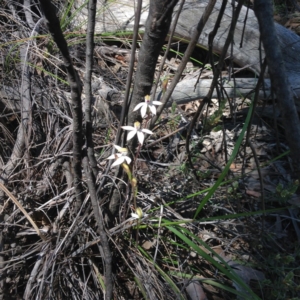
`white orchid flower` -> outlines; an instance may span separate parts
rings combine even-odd
[[[145,98],[145,102],[139,103],[138,106],[137,104],[133,110],[134,111],[141,109],[141,114],[142,118],[144,118],[147,112],[148,107],[149,109],[153,115],[156,115],[156,109],[155,105],[157,106],[162,104],[162,102],[158,101],[153,101],[150,99],[150,95],[146,95]]]
[[[114,166],[121,165],[123,163],[131,164],[131,158],[127,156],[128,154],[128,150],[127,148],[123,148],[117,145],[115,145],[113,146],[117,149],[118,153],[113,154],[106,159],[114,159],[116,160],[112,165],[111,167],[116,167]]]
[[[135,213],[131,213],[132,218],[137,219],[142,219],[144,217],[148,216],[148,214],[145,214],[142,210],[141,208],[137,207],[135,211]]]
[[[140,122],[136,121],[134,124],[134,127],[130,126],[122,126],[123,129],[130,131],[128,134],[127,139],[127,141],[131,139],[137,134],[138,139],[141,145],[143,144],[144,140],[144,134],[153,134],[153,132],[147,129],[141,129],[141,125]]]

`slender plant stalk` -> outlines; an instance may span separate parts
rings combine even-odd
[[[105,229],[104,221],[101,209],[98,202],[96,188],[96,178],[98,173],[97,162],[95,158],[92,136],[93,129],[92,124],[91,110],[92,104],[92,98],[91,79],[93,62],[94,42],[95,18],[96,14],[97,2],[96,0],[89,0],[88,7],[88,22],[86,46],[86,68],[85,85],[86,99],[85,108],[86,130],[87,152],[87,156],[83,160],[83,165],[85,169],[86,179],[92,204],[95,219],[98,226],[97,231],[100,235],[102,248],[103,248],[105,267],[105,300],[111,300],[113,293],[112,262],[112,255],[110,250],[108,238]]]
[[[94,177],[96,178],[98,173],[97,162],[95,158],[94,151],[92,136],[93,131],[92,122],[91,112],[92,102],[92,97],[91,80],[93,63],[94,41],[95,24],[95,20],[97,5],[97,0],[90,0],[88,4],[88,24],[86,40],[86,61],[85,84],[85,93],[86,97],[85,106],[85,116],[86,130],[85,134],[86,138],[87,152],[89,163],[92,169]]]
[[[86,156],[83,160],[83,164],[85,169],[86,179],[89,191],[93,209],[94,215],[96,221],[98,226],[97,231],[100,237],[104,255],[103,259],[105,263],[105,299],[108,300],[112,299],[113,289],[112,266],[112,255],[110,250],[108,238],[105,229],[103,216],[98,202],[96,189],[95,180],[91,169],[88,162],[88,158]]]
[[[75,211],[78,211],[83,201],[82,172],[81,168],[83,163],[81,163],[82,157],[81,153],[83,141],[82,140],[82,110],[81,93],[82,91],[80,79],[76,71],[73,66],[71,58],[69,53],[68,46],[61,29],[59,20],[56,15],[56,10],[50,0],[40,0],[40,5],[45,16],[48,28],[62,55],[67,72],[68,80],[71,90],[71,97],[73,121],[73,160],[74,182],[76,197]]]
[[[278,39],[273,18],[273,9],[271,0],[254,0],[254,11],[258,20],[261,36],[262,43],[265,51],[272,87],[273,88],[280,106],[285,131],[285,135],[291,150],[291,155],[295,172],[295,177],[300,181],[300,126],[299,117],[295,105],[292,90],[288,78],[284,62],[281,48]]]
[[[41,238],[41,239],[46,240],[46,237],[42,234],[37,226],[33,220],[27,212],[23,207],[20,202],[16,199],[8,189],[0,182],[0,189],[6,193],[6,194],[14,203],[21,211],[32,225],[36,231],[37,233]]]
[[[115,139],[115,144],[118,145],[120,144],[121,136],[121,126],[125,123],[125,119],[128,113],[129,99],[133,74],[134,70],[135,56],[139,31],[139,24],[142,6],[142,0],[138,0],[138,4],[135,12],[134,29],[132,45],[131,52],[131,58],[129,66],[129,70],[126,83],[125,96],[124,101],[122,106],[122,110],[118,130]],[[118,190],[113,187],[111,192],[112,194],[109,205],[109,211],[112,217],[116,214],[120,200],[119,198],[119,194]],[[100,183],[100,188],[103,186],[107,177],[103,175],[103,178]],[[119,167],[116,172],[116,177],[120,177],[122,172]],[[112,162],[110,162],[106,168],[105,175],[109,172]],[[113,153],[115,151],[113,148]],[[118,187],[121,189],[123,187]],[[122,185],[122,183],[119,184]]]
[[[133,113],[128,114],[128,124],[134,124],[135,121],[143,121],[139,113],[133,111],[137,104],[144,101],[144,97],[150,94],[153,82],[156,64],[159,54],[164,43],[171,23],[173,10],[178,0],[151,0],[150,3],[149,12],[145,27],[145,31],[141,48],[139,54],[139,62],[137,67],[135,84],[133,92],[132,101],[130,104],[129,111]],[[134,141],[129,145],[132,150],[135,148],[136,143]]]
[[[214,73],[214,75],[213,80],[211,84],[210,89],[207,95],[199,106],[192,120],[188,129],[186,140],[186,150],[188,154],[189,163],[192,168],[193,166],[191,160],[189,148],[189,142],[192,131],[203,109],[206,104],[210,103],[212,96],[214,90],[217,84],[217,82],[221,73],[225,58],[230,44],[233,40],[234,32],[238,18],[240,12],[243,5],[243,0],[239,0],[238,4],[235,10],[234,15],[232,19],[231,25],[229,29],[229,32],[224,45],[223,50],[220,56],[219,63]],[[197,178],[196,172],[195,171],[194,174]]]
[[[172,42],[174,34],[179,17],[183,6],[185,2],[185,0],[181,0],[181,2],[172,25],[171,33],[169,35],[169,40],[165,51],[164,56],[161,61],[158,73],[156,77],[156,81],[153,88],[152,93],[152,98],[155,98],[156,94],[156,92],[160,79],[161,74],[165,65],[165,62],[168,54],[171,47]]]
[[[206,7],[204,12],[192,35],[191,39],[182,59],[180,65],[179,65],[176,73],[170,85],[166,91],[161,101],[163,104],[157,110],[157,114],[152,119],[151,123],[150,128],[153,128],[154,125],[164,108],[165,107],[168,100],[171,96],[185,68],[187,63],[189,60],[191,55],[194,50],[199,38],[206,23],[215,5],[216,1],[217,0],[210,0],[207,6]]]

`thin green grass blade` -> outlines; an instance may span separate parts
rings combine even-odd
[[[234,271],[227,263],[222,257],[221,257],[205,243],[185,228],[180,227],[180,231],[171,226],[167,226],[167,228],[181,239],[181,240],[188,245],[201,256],[223,273],[226,277],[230,279],[244,289],[251,297],[244,294],[245,299],[260,299],[248,286]],[[189,236],[197,241],[221,261],[224,266],[222,265],[209,255],[191,240],[186,235]],[[186,234],[185,236],[182,232]]]
[[[171,52],[181,57],[183,57],[184,53],[177,51],[173,49],[170,49],[169,52]],[[200,61],[192,57],[190,57],[190,60],[202,66],[203,66],[203,63]],[[163,50],[166,50],[166,47],[163,47]]]
[[[151,262],[160,274],[166,281],[170,286],[179,299],[185,300],[185,298],[182,294],[178,287],[177,286],[173,281],[168,275],[168,274],[163,271],[156,263],[154,265],[152,259],[148,254],[146,251],[144,251],[142,247],[138,246],[138,249],[149,262]]]
[[[71,8],[73,7],[74,1],[75,0],[71,0],[68,4],[65,10],[64,10],[60,19],[60,23],[62,31],[64,31],[69,23],[70,22],[66,22],[66,18],[67,20],[69,13],[70,15]]]
[[[134,280],[138,286],[142,294],[144,299],[148,300],[147,294],[143,286],[138,277],[137,278],[135,275]]]
[[[201,220],[188,219],[184,220],[172,221],[166,219],[162,219],[162,222],[159,226],[158,222],[156,223],[151,223],[151,227],[156,228],[160,227],[173,226],[179,226],[183,224],[199,224],[211,221],[219,221],[231,219],[235,219],[253,216],[257,216],[265,214],[268,214],[294,208],[294,206],[285,206],[287,207],[276,208],[264,210],[260,210],[252,212],[248,212],[218,216],[206,218],[201,218]],[[140,224],[140,229],[145,229],[149,227],[149,225],[147,224],[142,224],[141,226]],[[183,246],[179,245],[175,242],[172,243],[177,246],[183,248]],[[155,217],[150,220],[155,221]]]
[[[231,288],[223,284],[218,282],[211,279],[202,279],[201,282],[214,286],[227,291],[232,293],[241,297],[244,297],[241,299],[246,299],[245,296],[245,294],[236,290],[236,289]],[[249,300],[254,298],[250,297]],[[260,298],[255,298],[258,299]]]
[[[54,79],[55,79],[68,86],[69,85],[68,81],[66,81],[60,77],[48,71],[42,67],[40,67],[36,65],[30,63],[26,63],[33,68],[37,68],[36,69],[43,72],[48,75]]]
[[[67,8],[62,17],[60,22],[62,31],[64,31],[66,30],[68,25],[80,14],[82,9],[87,6],[88,0],[87,0],[79,7],[73,12],[71,16],[69,16],[70,11],[73,6],[74,2],[74,0],[70,2]],[[82,24],[77,26],[80,28]]]
[[[180,272],[173,271],[169,271],[168,274],[172,275],[170,276],[175,276],[184,279],[186,279],[194,281],[194,280],[202,282],[212,286],[218,287],[217,288],[225,290],[231,293],[241,297],[245,297],[244,293],[240,292],[233,288],[231,288],[215,280],[206,278],[202,278],[196,275],[191,276],[191,274],[188,274]]]
[[[188,195],[183,198],[180,198],[176,200],[169,202],[168,202],[166,206],[172,205],[173,204],[179,201],[192,198],[205,193],[209,192],[213,187],[210,187],[205,189]],[[289,150],[279,155],[273,159],[261,165],[260,167],[264,167],[269,165],[275,161],[289,154],[290,151]],[[223,182],[218,186],[222,186],[233,182],[237,180],[242,178],[242,176],[237,176]],[[247,176],[254,170],[251,170],[251,171],[245,174],[245,176]]]
[[[232,154],[229,160],[220,176],[217,181],[204,198],[198,207],[196,212],[194,218],[197,218],[198,215],[207,202],[209,200],[216,190],[221,184],[227,174],[232,163],[238,152],[240,146],[242,142],[247,128],[250,121],[253,108],[253,101],[249,109],[245,123],[243,127],[240,135],[233,150]]]

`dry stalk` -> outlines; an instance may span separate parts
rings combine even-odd
[[[6,193],[6,194],[14,203],[21,211],[28,220],[32,225],[36,231],[39,236],[41,237],[41,239],[45,241],[46,239],[46,237],[42,235],[41,231],[39,229],[33,220],[23,207],[20,202],[16,199],[8,189],[0,182],[0,188],[2,191]]]

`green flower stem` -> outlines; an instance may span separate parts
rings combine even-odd
[[[130,168],[126,163],[122,163],[122,165],[121,165],[124,171],[125,171],[128,176],[130,183],[132,180],[132,174]]]
[[[134,176],[131,181],[133,196],[134,209],[136,210],[137,208],[136,199],[138,190],[137,187],[137,180]]]

